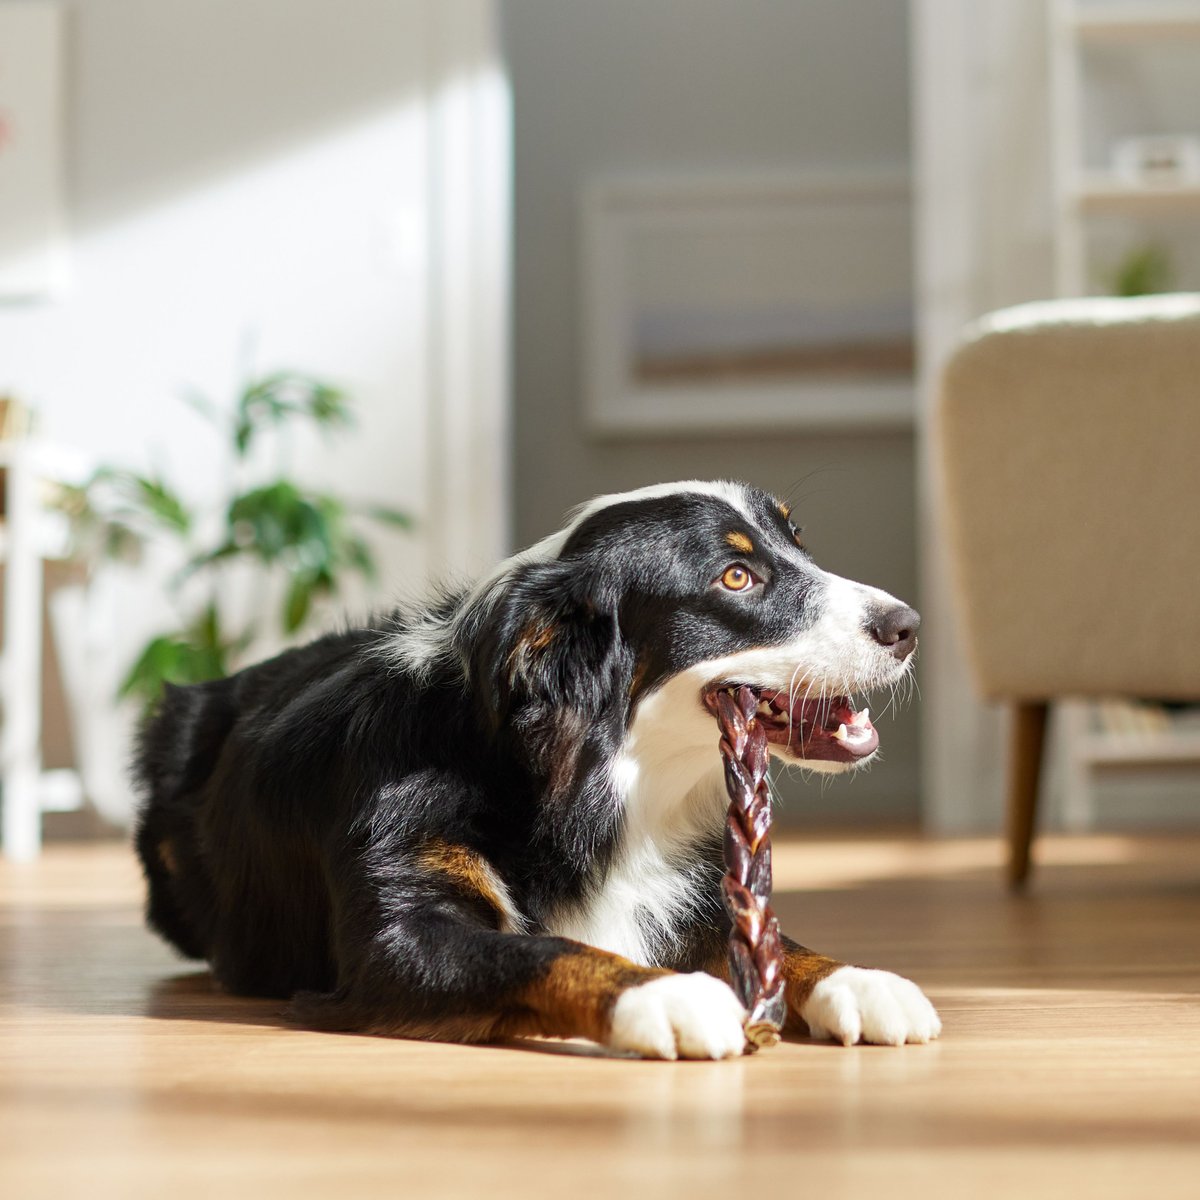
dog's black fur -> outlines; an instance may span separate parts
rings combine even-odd
[[[145,798],[135,839],[149,886],[148,921],[186,956],[208,959],[218,980],[232,992],[293,998],[293,1014],[307,1025],[467,1040],[525,1033],[604,1038],[618,996],[672,968],[720,971],[726,927],[717,892],[720,867],[720,822],[690,838],[691,867],[704,880],[657,961],[637,964],[554,934],[556,915],[589,904],[622,851],[624,801],[611,769],[641,704],[696,664],[788,641],[820,619],[827,583],[802,547],[784,506],[751,488],[631,494],[590,508],[555,543],[511,560],[493,579],[424,611],[337,633],[216,682],[170,689],[142,732],[135,772]],[[792,947],[796,995],[837,964]],[[744,563],[755,583],[742,594],[720,584],[729,564]],[[730,550],[731,532],[754,542],[751,554]],[[719,772],[714,723],[710,755]],[[865,609],[876,625],[889,614]]]

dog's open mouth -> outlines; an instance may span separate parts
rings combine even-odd
[[[879,747],[879,735],[870,720],[869,710],[856,711],[848,697],[825,697],[818,699],[791,698],[788,693],[754,688],[759,697],[757,717],[766,727],[768,742],[787,748],[798,759],[844,763],[855,763],[869,756]],[[716,693],[736,685],[728,684],[706,691],[703,698],[707,709],[716,715]]]

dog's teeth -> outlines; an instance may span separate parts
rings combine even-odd
[[[847,726],[845,723],[841,723],[836,731],[831,735],[835,740],[844,741],[848,739],[849,734]]]
[[[854,714],[851,719],[850,723],[852,726],[861,727],[868,725],[870,722],[870,714],[869,709],[864,709]]]

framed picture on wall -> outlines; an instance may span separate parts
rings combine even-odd
[[[792,428],[909,428],[913,414],[914,346],[909,186],[906,176],[889,174],[747,179],[622,180],[597,183],[585,193],[583,211],[583,389],[586,426],[598,435],[727,433]]]

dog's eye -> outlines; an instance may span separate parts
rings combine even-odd
[[[743,565],[735,564],[728,567],[720,578],[721,585],[728,590],[737,592],[749,589],[757,580],[751,571]]]

